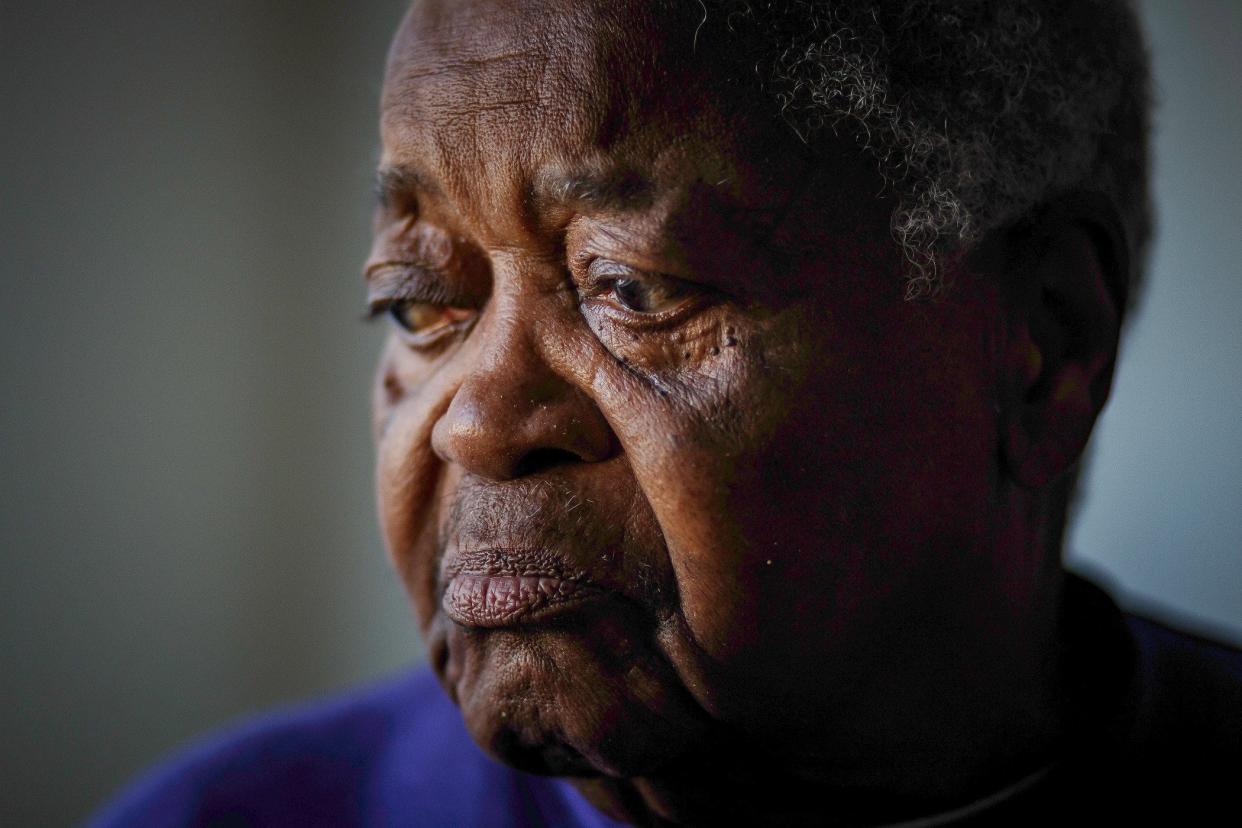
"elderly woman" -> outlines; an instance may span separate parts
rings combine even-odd
[[[1122,2],[714,2],[429,0],[416,3],[396,35],[383,92],[380,200],[365,278],[372,310],[393,322],[374,394],[381,514],[390,555],[409,592],[430,653],[430,669],[334,703],[268,719],[189,752],[120,799],[98,825],[381,825],[834,824],[1001,825],[1177,813],[1226,799],[1225,775],[1239,760],[1240,656],[1122,614],[1105,594],[1061,569],[1060,543],[1079,459],[1109,390],[1121,322],[1140,275],[1147,230],[1145,58],[1134,18]]]

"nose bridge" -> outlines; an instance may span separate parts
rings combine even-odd
[[[540,296],[512,290],[494,295],[475,333],[475,351],[465,355],[462,386],[468,393],[481,395],[485,402],[508,404],[497,408],[508,408],[518,414],[522,401],[531,406],[547,398],[557,384],[564,384],[546,359],[535,321],[539,312],[546,310]]]
[[[483,382],[481,392],[500,401],[499,393],[514,408],[522,398],[529,405],[545,402],[563,390],[567,383],[557,373],[546,355],[547,345],[543,340],[544,328],[560,314],[555,289],[560,276],[514,251],[492,251],[493,291],[475,337],[478,353],[468,356],[463,385],[473,379]]]
[[[608,457],[614,442],[611,431],[590,397],[554,369],[545,337],[561,316],[554,296],[532,285],[505,279],[497,272],[493,294],[458,356],[461,380],[446,411],[432,430],[432,447],[444,460],[461,465],[468,471],[490,479],[509,479],[534,471],[544,465],[571,461],[592,462]]]

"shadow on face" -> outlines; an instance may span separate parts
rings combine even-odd
[[[1028,622],[1038,585],[1034,561],[994,553],[1002,486],[999,412],[1006,377],[1004,300],[999,287],[962,269],[949,296],[933,302],[905,302],[903,261],[889,234],[890,203],[874,170],[847,144],[826,144],[812,157],[768,107],[724,70],[727,43],[696,41],[696,18],[641,3],[416,3],[394,42],[383,96],[381,198],[366,275],[372,308],[395,323],[378,371],[375,396],[379,493],[387,546],[412,598],[437,671],[478,743],[502,760],[531,771],[630,781],[630,795],[602,795],[615,811],[632,794],[666,816],[683,807],[658,784],[662,774],[685,781],[692,756],[704,777],[731,784],[761,756],[775,775],[815,776],[864,790],[940,754],[926,727],[952,727],[996,701],[993,677],[1013,667],[1004,650]]]

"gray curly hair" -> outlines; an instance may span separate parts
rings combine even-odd
[[[934,293],[941,287],[940,266],[945,257],[963,253],[988,231],[1019,219],[1058,196],[1077,190],[1095,192],[1114,204],[1128,238],[1132,261],[1127,295],[1135,295],[1151,225],[1148,185],[1148,59],[1137,16],[1128,0],[699,0],[704,25],[724,27],[796,133],[811,146],[826,129],[855,138],[897,196],[891,229],[910,262],[909,296]]]

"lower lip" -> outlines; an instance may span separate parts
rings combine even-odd
[[[602,599],[607,595],[597,588],[557,577],[533,575],[500,575],[460,573],[450,578],[441,605],[449,618],[462,626],[473,628],[499,628],[538,624],[569,613],[584,604]]]

